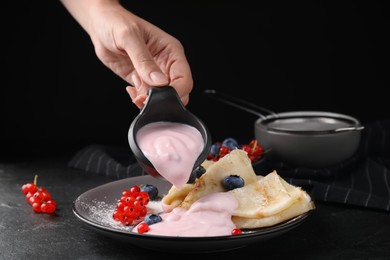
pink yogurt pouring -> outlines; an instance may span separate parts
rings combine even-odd
[[[234,211],[238,206],[238,202],[232,193],[225,192],[217,192],[205,196],[193,203],[189,210],[178,207],[169,212],[160,214],[163,220],[161,222],[150,225],[150,230],[146,234],[170,236],[189,237],[202,237],[219,236],[232,235],[232,230],[236,227],[231,218]],[[137,226],[132,230],[137,233]]]
[[[179,189],[185,184],[187,183],[192,172],[194,165],[204,146],[204,142],[201,133],[195,128],[189,125],[178,123],[161,121],[148,124],[139,129],[136,138],[138,145],[145,155],[153,165],[159,174],[172,184]]]

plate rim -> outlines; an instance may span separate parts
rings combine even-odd
[[[146,174],[141,176],[130,177],[119,180],[117,180],[103,184],[88,190],[80,194],[72,203],[72,210],[75,216],[84,223],[106,233],[110,233],[130,238],[143,239],[149,239],[169,241],[181,242],[202,242],[215,241],[240,240],[254,238],[260,238],[264,236],[280,232],[284,233],[302,224],[312,214],[313,210],[308,211],[283,222],[271,226],[252,229],[243,229],[243,233],[239,235],[209,236],[171,236],[148,234],[140,234],[126,230],[116,229],[112,227],[104,226],[97,222],[87,218],[77,210],[77,204],[82,197],[95,190],[103,188],[105,186],[109,186],[115,183],[128,181],[132,181],[135,179],[142,179],[155,178]]]

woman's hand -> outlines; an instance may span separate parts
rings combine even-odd
[[[191,71],[185,55],[183,46],[177,39],[150,23],[135,15],[123,7],[115,0],[62,0],[63,3],[76,20],[80,23],[90,36],[94,46],[97,57],[109,68],[120,77],[130,84],[126,89],[132,100],[139,108],[143,108],[149,86],[163,86],[170,85],[176,89],[183,103],[187,106],[189,99],[189,95],[193,87],[193,83]]]

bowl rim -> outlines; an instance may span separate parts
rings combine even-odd
[[[343,133],[347,132],[364,130],[364,128],[361,123],[357,118],[344,114],[324,111],[289,111],[275,114],[269,115],[263,118],[258,118],[255,122],[255,127],[268,132],[281,133],[287,134],[308,135],[323,135]],[[287,119],[304,119],[323,118],[337,120],[346,124],[345,128],[339,126],[334,128],[323,130],[317,130],[319,129],[311,130],[303,130],[280,128],[270,126],[270,124],[276,120]]]

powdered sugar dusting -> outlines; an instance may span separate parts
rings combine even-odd
[[[119,222],[113,219],[113,213],[116,208],[116,204],[109,204],[103,201],[99,201],[94,199],[90,201],[80,201],[79,205],[84,209],[82,210],[88,210],[88,214],[89,220],[98,224],[109,228],[113,228],[117,230],[129,231],[130,232],[138,222],[133,225],[126,226]],[[160,213],[162,210],[160,201],[150,201],[147,206],[148,213]]]

